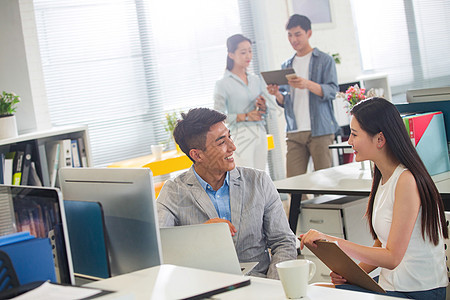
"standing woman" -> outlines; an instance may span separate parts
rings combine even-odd
[[[267,159],[267,137],[264,118],[267,112],[267,107],[269,96],[266,91],[266,86],[261,77],[248,73],[247,69],[252,59],[252,48],[250,39],[247,38],[240,34],[235,34],[227,39],[227,50],[228,52],[226,70],[223,78],[217,81],[214,94],[214,108],[219,111],[227,115],[227,122],[229,127],[237,149],[234,154],[236,165],[250,167],[265,170]]]
[[[418,299],[445,299],[448,282],[443,239],[448,237],[448,230],[446,224],[442,199],[432,179],[411,142],[399,113],[393,104],[382,98],[374,98],[361,102],[352,108],[351,135],[348,141],[354,151],[356,161],[372,160],[375,165],[372,187],[366,214],[372,235],[375,240],[373,247],[363,246],[312,230],[301,237],[301,249],[305,244],[315,247],[314,241],[321,239],[336,241],[342,250],[350,256],[360,261],[360,267],[368,273],[378,267],[381,268],[378,282],[390,295]],[[356,289],[353,285],[340,285],[346,283],[346,279],[333,272],[329,275],[337,288]]]

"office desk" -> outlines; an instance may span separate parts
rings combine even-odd
[[[197,288],[199,293],[207,287],[218,286],[230,278],[235,278],[242,279],[243,276],[178,267],[170,265],[162,265],[99,281],[84,286],[105,289],[133,295],[135,300],[141,300],[156,299],[160,300],[182,298],[185,294],[183,291],[193,290],[192,282],[195,281],[201,282],[202,287]],[[224,299],[237,300],[241,299],[250,300],[255,299],[286,300],[284,292],[280,281],[253,277],[243,277],[251,279],[250,285],[242,287],[212,296],[211,299]],[[393,299],[397,299],[391,297],[315,286],[308,286],[308,299],[334,299],[351,300],[370,299],[374,300]],[[177,276],[172,276],[174,271],[183,272],[177,274],[184,278],[184,281],[180,281],[174,282]],[[211,278],[215,278],[213,283]]]
[[[370,194],[372,179],[368,160],[361,163],[357,162],[342,165],[280,180],[274,182],[279,193],[292,193],[289,214],[289,225],[295,234],[296,230],[300,208],[302,194],[321,194],[342,195],[367,196]],[[450,171],[443,173],[432,176],[432,177],[444,201],[445,207],[450,206]]]

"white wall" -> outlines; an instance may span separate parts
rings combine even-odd
[[[361,75],[361,70],[359,50],[356,37],[356,32],[353,23],[351,9],[350,0],[331,0],[332,14],[335,19],[333,26],[326,28],[318,28],[313,25],[312,31],[313,31],[310,41],[311,45],[327,53],[339,53],[341,57],[341,64],[337,65],[338,79],[340,83],[355,81],[357,77]],[[294,55],[294,51],[288,41],[285,25],[291,13],[289,10],[287,3],[293,0],[259,0],[253,5],[259,17],[256,21],[256,28],[259,41],[265,48],[260,50],[262,70],[278,69],[283,61]]]
[[[47,102],[36,30],[32,0],[0,0],[0,7],[0,91],[14,92],[21,97],[21,101],[18,105],[16,116],[19,133],[23,133],[50,128],[50,121]]]

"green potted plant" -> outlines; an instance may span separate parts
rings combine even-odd
[[[3,91],[0,97],[0,139],[4,139],[18,136],[16,121],[14,113],[15,113],[17,107],[16,106],[20,101],[20,97],[14,94],[15,93],[10,93]]]
[[[164,125],[164,129],[169,133],[169,138],[167,144],[172,140],[175,140],[174,139],[173,136],[173,132],[177,123],[177,121],[181,112],[179,113],[175,112],[168,113],[167,112],[165,116],[166,122]],[[175,141],[174,141],[176,148],[177,152],[181,153],[181,150]]]

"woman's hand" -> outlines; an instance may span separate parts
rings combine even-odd
[[[277,96],[277,94],[280,94],[278,85],[273,84],[269,84],[267,87],[268,93],[274,96]]]
[[[336,285],[343,284],[347,282],[347,280],[345,278],[338,274],[332,271],[331,271],[330,275],[331,279],[331,282]]]
[[[247,113],[248,119],[248,121],[261,121],[262,119],[262,115],[266,112],[264,111],[263,111],[255,109],[256,110],[251,111]]]
[[[261,111],[261,112],[265,113],[267,109],[266,103],[266,99],[261,95],[259,95],[256,99],[256,104],[257,110]]]
[[[303,250],[304,246],[307,245],[312,247],[317,248],[317,246],[314,242],[318,240],[327,240],[328,238],[328,236],[316,230],[312,229],[311,229],[305,234],[301,234],[299,238],[301,242],[300,249]]]

